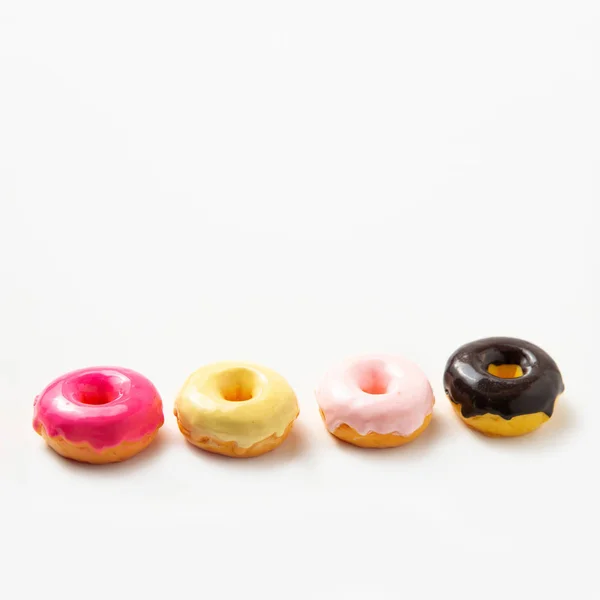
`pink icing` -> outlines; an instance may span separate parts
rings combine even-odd
[[[317,401],[323,413],[328,430],[332,432],[342,424],[347,424],[363,436],[371,432],[383,434],[395,433],[404,436],[408,436],[418,429],[433,409],[434,399],[432,388],[427,378],[418,366],[402,357],[385,355],[372,355],[349,359],[335,367],[326,374],[315,392]]]
[[[77,370],[64,375],[50,383],[35,400],[33,426],[38,433],[42,425],[50,437],[61,436],[72,442],[87,442],[97,450],[116,446],[125,441],[136,441],[163,425],[164,421],[161,398],[153,384],[141,374],[128,369],[113,367],[99,367]]]

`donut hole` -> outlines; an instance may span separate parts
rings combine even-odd
[[[93,373],[80,376],[73,384],[73,395],[78,402],[89,405],[104,405],[114,401],[121,396],[121,380],[117,377],[106,375],[99,373]]]
[[[387,393],[393,377],[387,371],[383,362],[379,361],[370,361],[357,364],[354,368],[354,378],[359,388],[364,392],[371,395],[379,395]]]
[[[518,378],[523,376],[523,370],[521,366],[517,364],[490,364],[487,368],[488,372],[496,377],[504,379],[513,379]]]
[[[217,388],[222,398],[225,400],[233,402],[248,401],[255,397],[258,393],[261,386],[261,379],[258,373],[248,368],[236,368],[220,372],[217,377]]]

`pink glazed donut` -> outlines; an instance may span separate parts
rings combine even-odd
[[[394,447],[410,442],[423,432],[430,423],[435,400],[431,386],[426,376],[417,365],[401,357],[385,355],[371,355],[346,360],[327,373],[316,390],[316,397],[322,417],[329,432],[341,440],[361,447],[378,448]]]
[[[50,383],[35,400],[33,427],[58,454],[77,461],[97,464],[123,461],[144,450],[153,440],[164,421],[161,397],[152,383],[142,375],[134,371],[118,367],[98,367],[78,370],[64,375]]]

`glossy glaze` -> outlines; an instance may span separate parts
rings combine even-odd
[[[95,367],[70,372],[51,382],[35,400],[33,426],[39,434],[43,428],[49,437],[62,437],[68,442],[89,444],[94,449],[100,451],[117,446],[123,442],[135,442],[147,436],[163,425],[164,421],[161,398],[153,384],[142,375],[134,371],[118,367]]]
[[[506,419],[543,412],[548,418],[552,415],[556,398],[565,390],[561,374],[554,360],[543,350],[534,344],[517,338],[501,337],[492,337],[475,341],[462,346],[452,354],[447,363],[444,375],[444,388],[450,400],[459,406],[463,417],[468,418],[490,414]],[[501,378],[491,374],[487,370],[490,364],[495,365],[508,364],[517,365],[521,368],[523,375],[512,379]]]
[[[226,361],[205,366],[197,370],[187,379],[175,401],[174,411],[181,429],[189,434],[190,441],[201,440],[205,438],[233,444],[240,448],[249,448],[272,437],[281,438],[299,414],[296,396],[286,380],[273,370],[255,364]]]
[[[372,433],[410,436],[422,426],[427,416],[431,414],[434,406],[434,395],[428,379],[418,366],[403,357],[386,355],[370,355],[349,359],[336,366],[327,373],[317,388],[315,394],[328,430],[333,434],[339,426],[347,425],[363,436]]]

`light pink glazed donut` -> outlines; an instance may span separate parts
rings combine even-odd
[[[118,367],[99,367],[78,370],[64,375],[51,382],[35,400],[33,426],[36,432],[43,437],[50,447],[61,455],[81,462],[102,463],[122,461],[140,452],[150,444],[164,422],[161,397],[152,383],[142,375],[134,371]]]
[[[425,375],[418,366],[403,357],[386,355],[369,355],[346,360],[329,371],[322,380],[315,393],[322,417],[329,432],[340,439],[358,446],[380,448],[398,446],[411,441],[424,431],[430,422],[435,401],[431,385]]]

